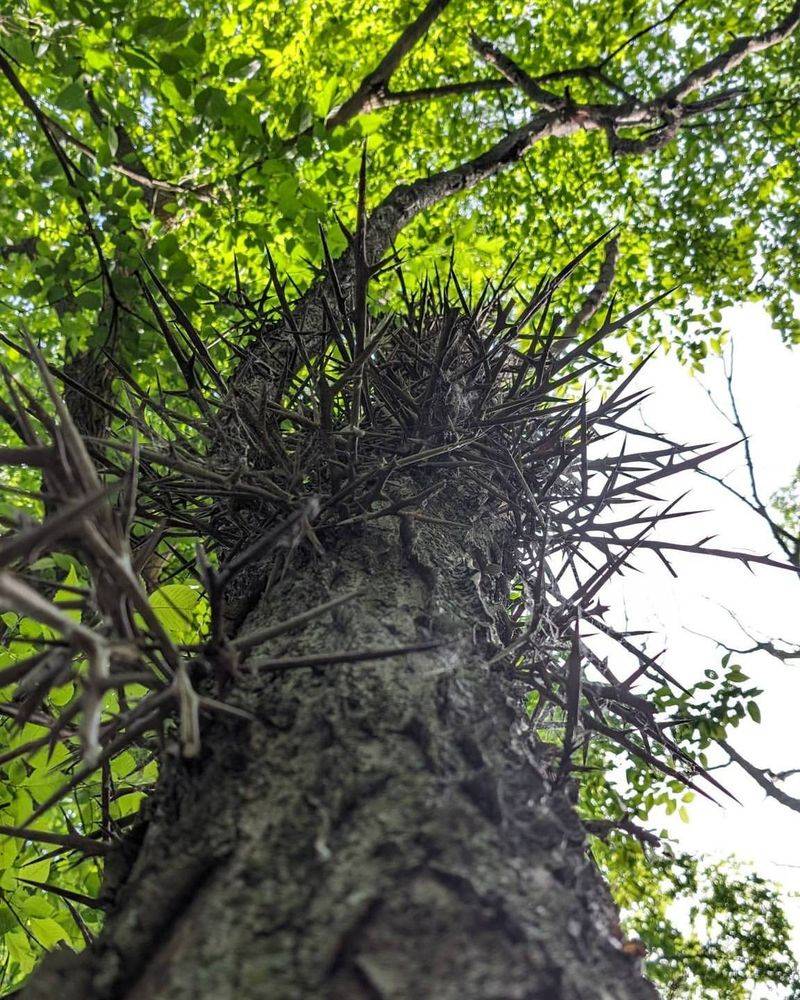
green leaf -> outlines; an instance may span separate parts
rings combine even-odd
[[[63,603],[74,603],[79,596],[69,590],[63,589],[59,589],[54,596],[54,601],[56,604]],[[70,568],[65,578],[62,583],[70,587],[79,587],[81,582],[73,565]],[[80,621],[81,613],[78,608],[66,608],[63,613],[68,617],[75,621]]]
[[[314,103],[314,112],[319,118],[324,118],[331,109],[340,82],[337,76],[331,76],[319,92]]]
[[[109,124],[106,129],[106,138],[111,157],[113,158],[116,154],[118,150],[119,140],[116,128],[113,125]]]
[[[51,865],[50,859],[24,865],[20,870],[20,876],[24,878],[39,882],[47,882],[49,877]]]
[[[164,627],[177,642],[184,642],[196,637],[196,614],[206,608],[205,598],[196,590],[184,584],[167,584],[154,591],[150,596],[150,604]]]
[[[68,111],[73,111],[85,106],[85,94],[84,89],[79,81],[73,81],[61,90],[55,99],[55,103],[63,110]]]
[[[69,936],[63,927],[56,920],[51,917],[39,918],[41,917],[34,917],[30,919],[30,926],[33,933],[45,948],[51,948],[60,941],[69,941]]]

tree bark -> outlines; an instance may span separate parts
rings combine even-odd
[[[558,787],[552,778],[553,753],[535,742],[524,724],[519,681],[504,668],[489,666],[502,613],[496,566],[481,579],[473,553],[494,551],[500,564],[513,538],[508,519],[481,517],[482,497],[462,493],[438,504],[435,520],[387,517],[322,533],[323,553],[309,546],[296,549],[282,581],[266,593],[241,627],[243,633],[290,616],[335,594],[359,588],[363,594],[298,630],[251,651],[226,699],[254,713],[257,723],[217,717],[203,729],[203,755],[196,761],[169,758],[146,812],[147,826],[133,857],[109,864],[106,892],[111,909],[101,938],[83,955],[52,954],[22,994],[26,1000],[107,1000],[297,1000],[301,998],[483,1000],[652,1000],[656,994],[622,946],[614,906],[586,850],[585,833],[572,806],[570,781]],[[379,662],[269,672],[253,666],[259,657],[407,644],[422,639],[441,641],[436,649]]]

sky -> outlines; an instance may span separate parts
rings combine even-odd
[[[676,553],[669,558],[680,578],[674,579],[653,553],[642,553],[634,561],[640,572],[615,578],[603,591],[603,602],[613,608],[607,618],[613,625],[627,620],[630,628],[654,630],[647,647],[652,654],[668,648],[661,663],[681,681],[700,680],[704,669],[717,667],[724,651],[714,640],[742,649],[754,644],[737,626],[728,610],[757,638],[800,643],[800,578],[789,572],[768,568],[748,569],[729,560]],[[742,421],[749,435],[762,498],[788,484],[800,459],[800,354],[783,346],[761,307],[747,304],[728,310],[723,319],[734,348],[734,387]],[[795,948],[800,958],[800,900],[790,896],[800,892],[800,814],[768,798],[749,776],[734,766],[714,773],[743,804],[714,805],[697,796],[691,806],[688,825],[675,816],[654,818],[650,828],[666,827],[682,849],[719,859],[733,855],[785,887],[787,912],[795,925]],[[656,356],[640,375],[640,386],[654,390],[640,408],[639,419],[674,440],[687,443],[736,441],[738,435],[709,401],[706,388],[723,407],[728,399],[722,360],[707,358],[704,374],[693,375],[672,356]],[[764,653],[733,658],[764,692],[759,699],[763,718],[759,725],[748,719],[729,734],[731,744],[754,764],[780,770],[800,767],[800,659],[784,664]],[[695,542],[713,533],[719,546],[780,555],[765,523],[718,485],[694,472],[678,474],[660,493],[668,500],[689,488],[683,509],[707,508],[709,512],[661,525],[654,534],[671,540]],[[718,474],[731,473],[730,483],[746,484],[743,452],[737,447],[708,466]],[[799,775],[782,784],[787,793],[800,797]]]

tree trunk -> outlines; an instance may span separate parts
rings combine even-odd
[[[435,519],[385,517],[321,534],[323,552],[297,547],[281,582],[274,584],[242,625],[242,632],[287,618],[333,594],[361,588],[362,595],[254,652],[271,656],[401,645],[427,638],[442,641],[434,650],[376,662],[276,671],[242,668],[226,699],[256,714],[257,724],[217,717],[203,728],[203,754],[197,761],[169,758],[146,812],[148,823],[141,845],[119,879],[109,865],[110,912],[100,940],[82,956],[52,955],[22,994],[26,1000],[102,1000],[297,1000],[301,998],[483,1000],[640,1000],[657,996],[641,974],[638,960],[624,953],[611,899],[586,851],[584,832],[570,801],[570,782],[556,788],[545,749],[531,740],[521,712],[521,688],[507,670],[486,664],[498,647],[490,640],[502,617],[497,580],[511,536],[507,521],[480,519],[480,498],[460,496],[437,505]],[[471,553],[497,551],[499,562],[480,577]]]

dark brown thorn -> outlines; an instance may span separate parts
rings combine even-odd
[[[442,641],[427,641],[419,643],[395,647],[384,647],[355,651],[346,650],[292,657],[276,658],[258,657],[246,662],[242,667],[250,669],[281,671],[291,669],[334,665],[378,660],[434,650],[448,644]]]
[[[0,834],[6,836],[30,841],[34,843],[42,843],[55,845],[72,850],[76,850],[90,856],[106,854],[111,849],[111,845],[99,839],[81,836],[74,834],[62,834],[53,832],[13,826],[0,825]]]
[[[326,613],[343,604],[362,596],[365,590],[361,589],[346,593],[281,622],[255,630],[244,635],[239,635],[233,640],[233,644],[237,649],[245,650],[292,630]]]

